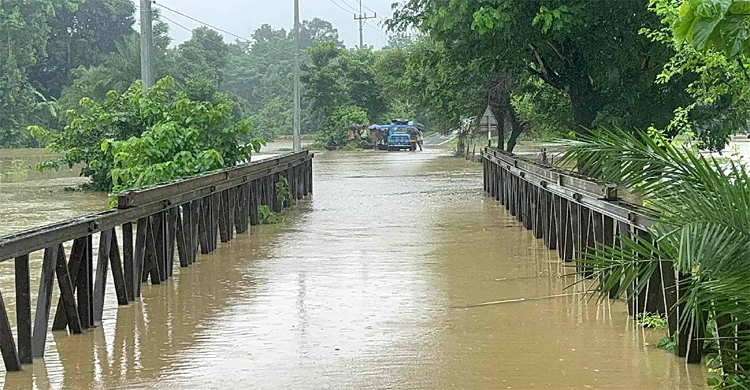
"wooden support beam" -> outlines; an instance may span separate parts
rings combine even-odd
[[[135,262],[134,257],[134,246],[133,225],[132,221],[122,225],[123,239],[123,250],[124,272],[125,283],[128,301],[134,301],[136,296],[135,292],[134,279]]]
[[[119,305],[128,305],[129,301],[126,289],[125,280],[120,254],[116,231],[112,228],[110,251],[109,257],[118,304]]]
[[[64,271],[68,272],[72,287],[73,294],[82,283],[86,283],[84,275],[84,282],[79,281],[80,273],[81,269],[87,264],[87,236],[74,241],[68,265]],[[65,330],[68,325],[67,313],[64,304],[62,295],[59,299],[52,326],[52,331],[58,331]],[[78,314],[82,328],[86,329],[90,327],[90,322],[87,303],[79,298],[78,305]],[[58,279],[62,270],[57,269]],[[85,316],[85,319],[80,318]]]
[[[200,245],[200,250],[201,254],[207,254],[211,252],[211,246],[209,245],[210,241],[209,236],[209,230],[210,224],[207,220],[208,214],[207,210],[208,206],[206,198],[202,198],[198,206],[198,241]]]
[[[5,367],[7,372],[21,371],[21,363],[12,331],[4,301],[2,296],[0,293],[0,352],[3,358]]]
[[[156,241],[156,235],[153,220],[147,225],[149,226],[146,238],[146,275],[150,275],[152,285],[156,285],[161,284],[161,265],[158,258],[158,249]]]
[[[112,236],[114,229],[100,232],[99,250],[97,258],[97,266],[94,284],[94,322],[99,324],[102,320],[108,268],[109,260],[111,249]]]
[[[191,243],[193,246],[191,250],[192,255],[191,258],[193,263],[197,262],[197,257],[200,238],[199,240],[200,231],[199,230],[200,222],[199,220],[202,214],[200,210],[201,201],[199,199],[192,202],[191,211]]]
[[[250,183],[250,224],[253,226],[257,226],[259,223],[258,207],[260,204],[260,193],[259,182],[256,180]]]
[[[219,227],[221,242],[226,244],[229,240],[229,231],[230,227],[228,215],[229,213],[229,197],[228,190],[226,190],[221,193],[221,203],[219,215]]]
[[[135,292],[135,298],[141,298],[141,283],[145,282],[143,279],[144,270],[146,266],[146,245],[149,228],[149,217],[138,219],[137,224],[137,232],[135,248],[135,266],[134,270],[133,281]]]
[[[178,253],[181,268],[185,268],[190,265],[189,258],[188,249],[189,245],[185,234],[185,230],[190,230],[183,221],[183,214],[188,216],[188,210],[187,212],[184,204],[181,211],[179,207],[175,208],[176,214],[176,237]]]
[[[63,304],[63,307],[70,332],[73,334],[82,334],[81,322],[76,303],[73,286],[64,249],[63,244],[59,244],[58,251],[58,256],[56,264],[56,273],[61,294],[60,298]]]
[[[33,362],[32,351],[32,329],[31,306],[29,259],[29,255],[24,255],[15,259],[16,319],[17,317],[18,349],[19,360],[21,364],[30,364]]]
[[[167,278],[170,279],[173,275],[173,270],[175,259],[175,247],[177,235],[177,216],[179,212],[179,207],[173,207],[168,210],[168,224],[167,247]]]
[[[57,260],[59,244],[45,249],[40,280],[40,286],[38,292],[37,302],[34,321],[34,327],[32,337],[32,357],[41,359],[44,355],[50,310],[55,268]]]

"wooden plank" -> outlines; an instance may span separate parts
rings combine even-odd
[[[186,239],[185,232],[185,225],[182,217],[183,213],[188,214],[183,205],[182,211],[180,208],[176,208],[176,219],[175,223],[176,227],[176,237],[178,253],[181,268],[185,268],[189,266],[188,244]]]
[[[147,263],[146,268],[147,274],[151,276],[151,284],[156,285],[161,284],[162,279],[160,274],[161,272],[157,249],[156,238],[156,233],[154,227],[154,221],[148,224],[148,232],[146,238],[146,259]]]
[[[122,209],[135,207],[164,200],[176,193],[182,193],[216,185],[226,181],[251,175],[263,174],[272,169],[279,167],[284,167],[289,164],[295,164],[310,157],[307,151],[292,153],[270,159],[244,164],[221,170],[198,175],[193,177],[142,189],[122,192],[118,194],[118,208]]]
[[[210,244],[212,252],[218,248],[219,238],[219,218],[221,198],[221,193],[214,193],[211,197],[211,223],[212,223]]]
[[[200,250],[201,254],[206,254],[210,253],[211,248],[209,247],[208,226],[206,219],[206,209],[207,205],[205,204],[206,198],[203,198],[199,203],[197,210],[198,232],[198,242],[200,245]]]
[[[551,250],[558,250],[557,227],[557,223],[556,206],[554,200],[554,196],[549,192],[545,191],[547,200],[547,222],[548,226],[547,233],[548,248]]]
[[[33,358],[42,358],[44,355],[50,310],[55,268],[58,254],[57,253],[59,245],[53,245],[45,250],[40,280],[40,286],[38,291],[37,304],[35,312],[34,327],[32,337],[32,354]]]
[[[270,185],[271,200],[272,210],[277,213],[282,212],[281,202],[279,202],[277,190],[276,185],[279,181],[279,174],[277,173],[272,176],[272,179]]]
[[[193,246],[191,252],[192,254],[191,259],[194,264],[197,260],[197,256],[199,245],[199,237],[200,233],[199,228],[200,222],[199,220],[201,215],[200,208],[201,200],[196,200],[192,203],[191,210],[191,243]]]
[[[134,270],[135,270],[134,249],[133,223],[131,222],[122,225],[123,239],[123,252],[124,272],[125,284],[128,301],[135,301]]]
[[[258,207],[259,205],[260,193],[259,184],[257,180],[250,183],[250,222],[251,226],[257,226],[259,223]]]
[[[192,265],[194,261],[195,251],[194,253],[193,235],[192,231],[193,227],[192,217],[193,218],[192,204],[193,203],[189,202],[182,205],[183,210],[183,232],[185,240],[186,257],[188,265]]]
[[[173,276],[173,267],[175,259],[175,247],[177,235],[177,216],[179,212],[179,207],[172,207],[168,212],[168,227],[167,260],[167,273],[169,279]]]
[[[231,241],[233,238],[234,227],[233,216],[236,206],[236,188],[231,188],[227,190],[228,202],[229,207],[225,210],[226,214],[227,227],[228,227],[229,240]]]
[[[72,283],[63,244],[59,244],[58,251],[58,255],[56,265],[56,273],[61,294],[61,299],[65,313],[70,333],[75,334],[81,334],[82,330],[80,318],[77,307]]]
[[[603,215],[602,236],[601,242],[604,246],[611,247],[615,247],[615,234],[616,224],[614,219],[610,217]],[[619,282],[614,287],[609,293],[609,297],[613,300],[616,296],[617,291],[619,288]]]
[[[152,217],[152,226],[154,230],[156,255],[158,267],[158,273],[159,281],[162,282],[166,281],[166,221],[167,223],[165,213],[161,212]]]
[[[220,239],[223,244],[229,241],[229,223],[228,218],[229,202],[228,191],[221,192],[221,200],[219,212],[219,227]]]
[[[545,209],[544,200],[547,199],[543,196],[545,191],[541,188],[534,186],[534,213],[533,211],[534,217],[534,234],[536,239],[543,239],[545,234],[544,235],[545,222],[544,224],[545,216]]]
[[[129,301],[126,290],[125,278],[121,261],[116,231],[113,228],[112,234],[109,257],[117,299],[119,305],[128,305]]]
[[[82,322],[87,320],[89,329],[95,327],[94,318],[94,301],[93,296],[94,290],[93,257],[93,234],[86,235],[86,254],[81,264],[81,268],[79,269],[77,293],[78,297],[79,314],[81,315]],[[88,310],[84,309],[88,305]]]
[[[70,259],[65,271],[69,274],[69,278],[71,281],[72,291],[75,292],[79,284],[79,272],[82,267],[82,263],[86,262],[87,250],[87,236],[74,241],[71,252]],[[52,331],[58,331],[65,330],[68,326],[67,314],[64,304],[62,295],[59,299],[52,326]],[[88,316],[85,321],[81,320],[80,309],[77,313],[79,318],[79,322],[84,329],[89,327]],[[60,270],[58,269],[58,279],[60,275]],[[83,307],[85,310],[88,306]],[[80,307],[80,301],[78,305]]]
[[[561,215],[561,234],[559,242],[562,249],[560,253],[562,261],[569,262],[574,259],[574,225],[570,207],[568,200],[561,197],[558,197]]]
[[[0,352],[3,357],[5,367],[7,372],[21,371],[21,362],[17,351],[13,333],[3,298],[0,293]]]
[[[32,351],[32,329],[31,306],[30,280],[29,263],[29,255],[25,255],[15,259],[15,278],[16,308],[18,347],[18,353],[20,364],[30,364],[33,362]]]
[[[94,284],[94,291],[93,295],[94,301],[94,323],[100,323],[102,319],[106,287],[107,276],[112,237],[114,229],[101,232],[100,235],[99,247],[97,259],[97,266]]]
[[[133,282],[135,290],[136,299],[141,297],[141,285],[144,281],[142,277],[147,262],[146,257],[146,247],[149,222],[149,217],[138,219],[137,224],[137,232],[135,248],[135,265],[133,278]]]

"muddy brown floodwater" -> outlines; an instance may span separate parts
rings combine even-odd
[[[447,157],[439,149],[420,153],[355,152],[318,154],[315,159],[315,193],[276,225],[257,227],[208,256],[202,256],[193,268],[177,271],[173,281],[157,286],[143,285],[143,301],[118,309],[114,294],[108,295],[102,325],[79,337],[57,332],[49,336],[46,356],[21,372],[0,376],[7,389],[385,389],[702,389],[706,375],[700,366],[686,366],[683,361],[655,347],[661,333],[634,327],[621,302],[596,303],[578,296],[555,253],[548,251],[497,203],[483,196],[481,166]],[[43,220],[46,214],[50,220],[103,208],[107,200],[100,195],[63,193],[61,187],[33,181],[0,185],[0,198],[14,211],[3,210],[0,235]],[[13,306],[12,264],[0,264],[0,287],[8,305]],[[556,298],[479,305],[490,302],[562,295]]]

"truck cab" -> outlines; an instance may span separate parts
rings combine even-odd
[[[410,125],[408,121],[403,121],[395,120],[389,128],[387,143],[387,148],[389,151],[406,149],[411,150],[415,150],[417,128],[411,125]]]

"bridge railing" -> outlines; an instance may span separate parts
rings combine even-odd
[[[506,210],[520,222],[551,250],[557,250],[560,260],[574,265],[578,274],[584,278],[592,276],[583,259],[587,251],[600,245],[614,246],[620,244],[620,237],[637,235],[641,237],[650,238],[649,228],[655,223],[635,205],[619,198],[616,186],[527,159],[493,148],[485,148],[482,152],[485,192],[505,206]],[[700,335],[681,330],[677,315],[673,315],[670,310],[678,300],[680,275],[674,271],[671,261],[661,261],[658,269],[646,283],[646,288],[638,294],[634,293],[638,280],[628,288],[627,305],[629,315],[636,316],[645,313],[657,313],[668,316],[669,335],[679,334],[677,354],[692,363],[700,363],[703,344]]]
[[[174,263],[179,260],[179,267],[189,267],[197,261],[198,253],[207,254],[216,250],[219,241],[228,242],[237,234],[247,233],[249,226],[260,224],[258,206],[263,205],[277,213],[290,204],[289,199],[301,199],[312,192],[312,154],[305,151],[251,163],[146,188],[123,192],[117,195],[117,209],[34,228],[0,238],[0,262],[13,260],[15,264],[15,278],[17,341],[14,337],[4,301],[0,295],[0,348],[7,371],[20,371],[22,364],[32,364],[33,358],[43,358],[48,329],[55,275],[60,294],[51,331],[68,329],[70,333],[79,334],[101,322],[107,283],[107,275],[111,272],[118,305],[126,305],[140,297],[140,286],[150,278],[152,284],[159,284],[172,278]],[[30,254],[43,250],[41,275],[32,325],[29,262]],[[277,195],[279,190],[290,192],[286,199]],[[99,236],[96,258],[94,254],[95,235]],[[71,242],[72,246],[67,255],[64,245]],[[284,180],[287,185],[276,185]],[[122,237],[118,238],[118,227]],[[94,258],[98,266],[93,267]]]

